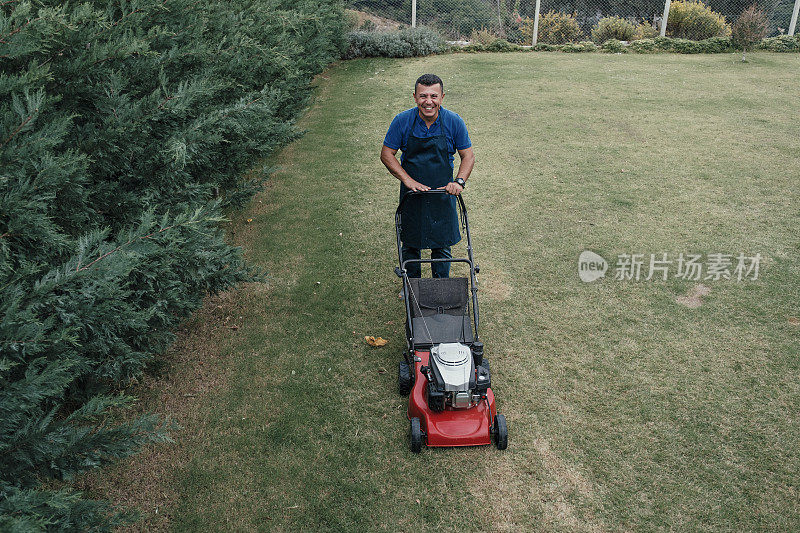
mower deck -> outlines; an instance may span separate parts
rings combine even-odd
[[[414,385],[410,395],[408,410],[408,419],[419,418],[422,431],[426,434],[426,445],[432,447],[475,446],[492,444],[492,426],[496,413],[494,396],[491,389],[487,390],[486,400],[475,406],[467,409],[454,409],[448,405],[442,412],[434,412],[429,408],[425,398],[426,377],[420,371],[421,367],[428,364],[430,351],[416,351],[415,355],[421,360],[415,362],[414,379]]]

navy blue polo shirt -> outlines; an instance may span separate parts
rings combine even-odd
[[[456,151],[470,148],[472,144],[463,119],[456,113],[440,107],[437,119],[428,130],[425,123],[418,115],[418,108],[414,107],[396,115],[390,125],[383,144],[389,148],[402,151],[401,162],[403,161],[408,139],[411,134],[411,126],[413,121],[413,136],[422,138],[431,137],[440,135],[443,121],[450,153],[449,159],[452,168]]]

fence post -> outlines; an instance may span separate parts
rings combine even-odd
[[[788,36],[793,36],[795,31],[796,24],[798,16],[798,11],[800,8],[800,0],[795,0],[794,7],[788,32]]]
[[[537,44],[538,34],[538,23],[540,11],[540,0],[536,0],[534,18],[533,25],[532,46],[535,46]]]
[[[416,27],[416,0],[412,0],[412,8],[411,23],[411,27],[414,28]]]
[[[665,4],[663,14],[661,25],[660,34],[661,37],[665,37],[666,30],[669,13],[670,8],[671,0],[665,0]]]

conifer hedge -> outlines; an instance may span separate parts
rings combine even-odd
[[[144,443],[168,440],[169,421],[152,414],[122,423],[109,423],[109,411],[131,403],[121,392],[172,339],[171,330],[200,304],[206,294],[220,291],[252,276],[238,249],[227,245],[218,225],[225,210],[242,204],[257,190],[263,177],[243,178],[247,170],[298,135],[292,123],[308,98],[310,78],[345,50],[344,16],[337,0],[89,0],[73,3],[49,0],[5,0],[0,3],[0,530],[105,530],[127,519],[126,514],[71,490],[69,481],[74,475],[129,455]]]

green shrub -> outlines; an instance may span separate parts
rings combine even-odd
[[[361,25],[358,29],[360,31],[368,32],[372,32],[377,30],[377,25],[370,19],[365,19]]]
[[[632,41],[636,36],[638,27],[633,23],[621,17],[614,16],[602,18],[591,31],[592,40],[601,44],[610,39],[614,39],[620,41]]]
[[[626,53],[628,48],[617,39],[609,39],[602,44],[600,51],[606,53]]]
[[[656,45],[656,41],[650,37],[645,39],[637,40],[632,42],[628,45],[628,49],[633,52],[638,53],[654,53],[660,51]]]
[[[551,52],[560,50],[560,45],[551,44],[547,43],[538,43],[531,48],[536,51],[542,51]]]
[[[641,53],[666,52],[685,54],[712,53],[723,53],[733,51],[733,46],[730,37],[714,37],[700,41],[696,41],[685,39],[678,39],[663,37],[658,37],[654,39],[647,39],[632,42],[629,46],[630,51]]]
[[[666,52],[671,51],[672,43],[675,39],[668,37],[663,37],[659,36],[652,39],[654,40],[655,46],[658,51]]]
[[[412,53],[413,56],[424,56],[441,53],[448,51],[449,47],[445,41],[439,33],[432,29],[423,27],[409,28],[399,30],[401,37],[411,45]]]
[[[513,44],[503,39],[497,39],[487,46],[486,47],[486,51],[493,52],[506,52],[517,51],[521,49],[520,45]]]
[[[685,0],[678,0],[671,3],[666,29],[668,36],[698,41],[716,36],[724,37],[730,35],[730,27],[727,23],[724,16],[713,11],[701,1]]]
[[[538,36],[537,43],[560,44],[578,41],[584,36],[578,23],[573,15],[563,13],[556,11],[550,11],[540,16],[538,27]],[[523,36],[523,42],[532,42],[533,26],[533,20],[529,18],[523,20],[521,28]]]
[[[169,347],[176,326],[202,304],[204,296],[252,278],[239,250],[227,244],[221,228],[222,212],[250,198],[268,173],[253,167],[299,135],[292,125],[310,96],[309,80],[343,52],[345,16],[338,0],[248,1],[244,0],[140,0],[130,2],[36,0],[4,2],[0,14],[0,212],[0,508],[0,531],[103,531],[123,521],[118,511],[71,490],[74,476],[136,452],[142,444],[166,440],[170,425],[149,414],[124,423],[116,410],[132,402],[117,392],[142,376],[143,369]]]
[[[773,37],[763,39],[757,46],[757,48],[769,51],[782,53],[791,52],[800,52],[800,41],[795,37],[784,35]]]
[[[583,41],[578,43],[567,43],[559,46],[559,50],[563,52],[572,53],[595,52],[598,48],[593,41]]]
[[[703,52],[703,48],[699,41],[697,41],[686,39],[672,39],[670,51],[674,53],[685,54],[697,54]]]
[[[424,56],[443,52],[448,49],[447,44],[438,33],[428,28],[421,27],[387,32],[370,32],[356,31],[348,34],[349,47],[344,57],[348,59],[364,57],[393,57],[398,58],[403,57]]]
[[[478,43],[474,43],[469,45],[457,48],[456,51],[464,52],[468,53],[485,52],[486,50],[486,46],[482,44]]]
[[[399,32],[374,32],[356,31],[348,34],[349,48],[345,55],[346,59],[366,57],[412,57],[412,46],[400,37]]]
[[[699,53],[724,53],[733,51],[734,47],[731,37],[713,37],[699,42],[702,51]]]
[[[659,36],[659,30],[652,24],[646,21],[642,21],[636,28],[636,34],[633,40],[652,39]]]

